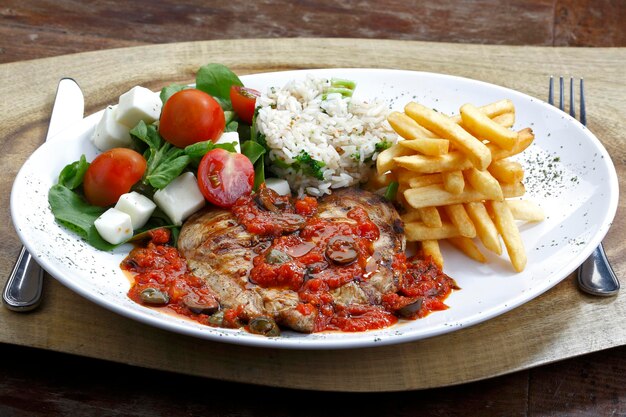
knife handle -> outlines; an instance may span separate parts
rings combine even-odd
[[[29,311],[34,309],[40,304],[42,292],[43,280],[44,271],[35,261],[25,247],[22,248],[15,265],[3,291],[3,302],[7,308],[14,311],[23,312]]]
[[[613,296],[617,294],[620,288],[620,283],[615,274],[606,255],[601,242],[589,258],[581,265],[578,271],[578,277],[579,288],[588,293],[593,295],[604,296]]]

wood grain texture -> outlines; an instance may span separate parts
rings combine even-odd
[[[468,1],[446,0],[425,0],[417,3],[398,0],[389,0],[382,3],[372,0],[350,0],[339,2],[329,0],[309,1],[266,0],[251,2],[240,0],[226,2],[193,0],[183,2],[139,0],[128,2],[113,0],[90,2],[71,0],[4,0],[0,6],[0,62],[10,62],[114,47],[216,39],[314,37],[390,39],[489,44],[585,46],[626,46],[626,35],[623,27],[625,8],[622,0],[486,0]]]
[[[626,399],[622,394],[626,369],[623,358],[626,354],[626,346],[585,356],[584,361],[572,359],[530,370],[465,385],[407,393],[329,393],[270,388],[151,370],[42,350],[0,344],[0,355],[17,359],[0,363],[0,414],[16,417],[51,417],[72,415],[89,416],[169,416],[176,415],[229,417],[252,416],[370,417],[385,416],[444,416],[521,417],[620,416],[626,413]]]
[[[348,351],[289,351],[249,348],[199,340],[162,331],[115,315],[79,297],[52,280],[47,281],[45,301],[40,310],[28,315],[19,315],[0,309],[0,342],[31,346],[169,371],[236,382],[250,382],[268,386],[337,391],[396,391],[449,385],[491,377],[626,343],[626,291],[611,299],[592,298],[577,291],[571,277],[526,305],[485,323],[444,336],[401,345]],[[626,175],[626,138],[621,125],[626,116],[623,104],[625,83],[618,75],[626,58],[626,49],[576,49],[439,44],[377,40],[331,39],[264,39],[256,40],[196,42],[110,50],[0,65],[0,83],[3,97],[18,97],[17,101],[0,100],[0,142],[5,152],[0,157],[8,173],[0,179],[0,208],[8,213],[8,196],[13,177],[27,156],[42,142],[56,84],[60,76],[73,76],[85,90],[87,114],[100,109],[137,83],[155,89],[174,81],[191,81],[196,69],[205,62],[219,60],[241,74],[287,69],[326,67],[389,67],[448,73],[492,82],[544,98],[549,74],[574,74],[585,77],[588,91],[589,126],[610,151],[621,179]],[[617,217],[605,241],[609,256],[619,277],[626,271],[622,236],[624,228],[622,196]],[[7,276],[20,245],[6,216],[1,226],[0,276]],[[611,322],[597,317],[612,317]]]
[[[626,46],[626,3],[621,0],[604,0],[600,1],[588,0],[557,0],[555,7],[554,36],[554,46]],[[614,44],[606,43],[610,39]]]

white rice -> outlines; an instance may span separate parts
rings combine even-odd
[[[330,80],[317,78],[310,75],[304,79],[291,81],[282,88],[271,88],[257,100],[258,114],[256,121],[258,132],[264,135],[269,152],[269,169],[275,175],[288,181],[292,190],[301,196],[306,193],[313,196],[331,194],[330,190],[366,182],[378,155],[376,144],[385,142],[389,144],[397,143],[397,135],[386,120],[389,110],[388,104],[380,100],[364,101],[356,94],[351,98],[335,93],[330,94],[324,99],[323,95],[330,86]],[[303,152],[325,165],[320,169],[323,179],[319,179],[291,166]]]

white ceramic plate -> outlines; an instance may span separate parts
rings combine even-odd
[[[89,140],[102,112],[92,115],[65,131],[62,137],[41,146],[26,162],[16,178],[11,195],[11,213],[16,230],[27,248],[48,272],[67,287],[94,302],[127,317],[168,330],[206,339],[246,345],[298,349],[327,349],[369,347],[411,341],[450,332],[479,323],[508,311],[542,294],[574,271],[600,242],[609,228],[617,207],[618,185],[615,170],[608,153],[595,136],[576,120],[542,101],[509,89],[473,80],[439,74],[377,69],[330,69],[259,74],[243,77],[244,85],[261,90],[274,86],[281,86],[291,79],[311,74],[352,79],[358,83],[356,94],[365,97],[381,97],[387,99],[393,108],[400,109],[409,101],[415,100],[449,114],[455,113],[466,101],[480,106],[506,97],[515,103],[517,118],[515,128],[531,127],[537,136],[534,144],[519,157],[527,172],[527,196],[541,205],[547,214],[545,222],[520,227],[528,255],[528,265],[522,273],[514,273],[505,254],[500,257],[489,255],[489,264],[478,264],[443,244],[446,271],[463,288],[447,298],[448,310],[434,313],[421,320],[405,322],[383,330],[360,333],[323,333],[308,335],[285,331],[280,338],[266,338],[238,330],[211,328],[134,303],[126,295],[130,283],[118,266],[130,247],[123,247],[111,253],[96,250],[56,224],[47,202],[48,189],[55,183],[61,169],[84,153],[89,161],[98,153]]]

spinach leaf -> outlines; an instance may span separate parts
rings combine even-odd
[[[239,130],[239,123],[236,121],[234,120],[230,122],[225,126],[224,132],[235,132]]]
[[[244,142],[241,146],[241,153],[246,156],[250,160],[252,164],[255,164],[260,157],[266,153],[266,151],[264,147],[258,143],[251,140],[249,140]]]
[[[265,182],[265,170],[264,155],[260,155],[259,159],[258,159],[254,165],[255,174],[254,183],[254,191],[258,190],[259,186],[263,183]]]
[[[57,222],[76,233],[91,245],[101,250],[110,250],[116,246],[111,244],[102,239],[95,228],[94,222],[107,209],[101,207],[93,206],[84,201],[78,194],[62,184],[57,184],[51,187],[48,196],[48,201]]]
[[[165,143],[161,148],[157,149],[151,148],[149,151],[149,156],[147,160],[147,166],[143,181],[158,189],[163,189],[173,180],[180,175],[187,166],[191,160],[190,157],[184,154],[184,150],[174,147],[170,143]]]
[[[131,135],[148,145],[148,150],[144,153],[147,163],[146,171],[142,182],[157,189],[165,188],[171,181],[180,175],[190,162],[191,158],[182,149],[174,147],[169,143],[165,142],[159,134],[155,125],[147,125],[141,120],[130,132]]]
[[[163,104],[174,94],[185,89],[191,88],[189,86],[185,85],[176,84],[172,84],[170,85],[165,87],[161,90],[160,94],[160,98]]]
[[[230,152],[236,153],[235,142],[226,143],[220,144],[215,144],[210,140],[199,142],[186,146],[184,152],[190,159],[191,164],[196,167],[199,165],[200,161],[205,154],[214,149],[218,148],[226,150]]]
[[[164,141],[159,134],[155,125],[147,125],[142,119],[135,127],[130,130],[130,134],[144,143],[150,148],[160,148]]]
[[[238,131],[239,124],[237,120],[235,118],[236,115],[234,111],[230,111],[226,110],[228,111],[224,111],[225,119],[225,125],[224,132],[231,132]]]
[[[63,226],[77,234],[92,246],[100,250],[109,251],[120,245],[114,245],[107,242],[100,236],[94,224],[95,220],[107,210],[106,208],[90,205],[77,193],[60,184],[56,184],[49,190],[48,200],[56,221]],[[174,243],[178,235],[178,227],[174,226],[169,218],[157,207],[147,224],[142,229],[135,231],[135,235],[126,242],[140,240],[149,237],[149,231],[164,227],[171,228]]]
[[[232,106],[230,99],[230,89],[232,85],[243,86],[243,84],[236,74],[224,65],[216,63],[210,63],[200,68],[196,75],[196,88],[209,94],[215,98],[225,110],[230,110]]]
[[[64,167],[59,176],[58,183],[66,187],[71,190],[76,188],[81,185],[84,176],[90,164],[86,160],[85,155],[81,155],[80,159]]]

